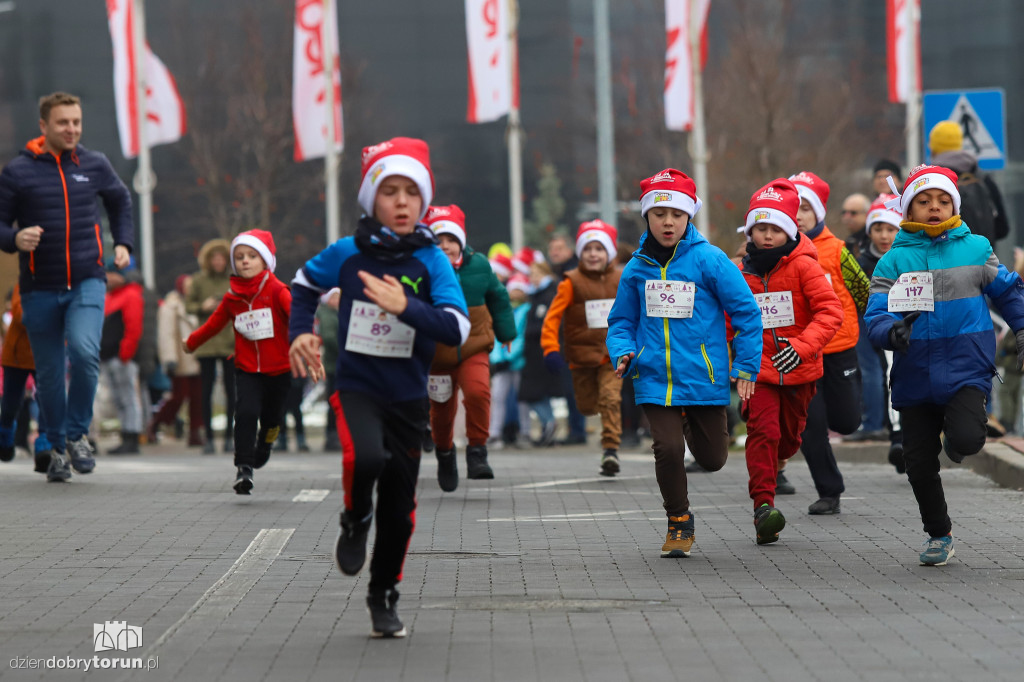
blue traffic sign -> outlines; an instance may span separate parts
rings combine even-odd
[[[927,147],[927,135],[934,125],[942,121],[950,120],[959,124],[963,133],[963,148],[977,156],[980,169],[997,170],[1005,168],[1007,158],[1006,137],[1005,97],[1003,89],[986,89],[984,90],[930,91],[923,93],[923,118],[925,158],[930,161],[930,152]]]

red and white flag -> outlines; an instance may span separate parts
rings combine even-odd
[[[135,51],[132,0],[106,0],[109,26],[113,46],[114,68],[114,84],[117,120],[123,154],[127,158],[134,158],[139,153],[139,132],[137,118],[140,104],[137,99],[136,78],[138,66]],[[163,63],[152,53],[147,42],[144,59],[146,86],[145,100],[146,122],[145,136],[148,147],[175,142],[181,138],[186,129],[184,107],[173,77]]]
[[[326,156],[328,145],[328,116],[334,114],[334,149],[339,152],[343,149],[343,125],[338,25],[335,0],[327,2],[327,15],[325,23],[325,4],[323,0],[296,0],[293,58],[293,84],[292,103],[295,138],[294,159],[300,161]],[[327,38],[331,54],[334,89],[333,107],[328,107],[327,80],[324,65],[324,23],[328,26]]]
[[[465,0],[466,24],[469,63],[467,121],[471,123],[481,123],[493,121],[509,113],[512,106],[518,107],[518,65],[514,64],[515,69],[512,74],[515,84],[510,83],[509,61],[517,59],[515,54],[509,54],[508,37],[510,26],[509,0]]]
[[[665,123],[668,130],[687,131],[691,129],[694,118],[694,99],[690,44],[691,6],[696,2],[696,10],[700,19],[700,52],[701,60],[700,69],[704,68],[707,55],[707,22],[710,0],[665,0],[666,32],[666,51],[664,97]]]
[[[920,0],[887,0],[886,30],[887,42],[889,102],[907,102],[912,92],[920,90],[921,82],[919,26],[920,8]]]

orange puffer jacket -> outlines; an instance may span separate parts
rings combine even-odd
[[[818,260],[842,306],[843,320],[839,329],[823,351],[826,355],[854,348],[859,338],[859,318],[856,305],[852,295],[848,289],[841,268],[841,255],[846,243],[834,235],[826,226],[812,242],[818,253]]]
[[[745,279],[755,295],[771,292],[788,292],[792,294],[794,325],[764,329],[762,333],[763,348],[758,383],[770,383],[776,385],[792,385],[814,382],[823,375],[823,350],[843,323],[843,312],[841,304],[818,262],[818,256],[813,244],[805,235],[800,234],[798,246],[781,260],[764,278],[749,269],[749,260],[745,258],[741,267]],[[782,375],[773,367],[771,357],[786,346],[778,341],[780,337],[787,339],[803,362],[788,374]]]

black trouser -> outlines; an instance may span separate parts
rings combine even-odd
[[[946,405],[926,404],[900,408],[906,471],[920,510],[924,530],[931,538],[949,534],[951,526],[940,476],[939,454],[943,448],[941,436],[944,431],[951,450],[964,455],[976,454],[984,446],[986,439],[986,394],[975,387],[966,387],[959,390]]]
[[[333,408],[328,409],[325,431],[325,449],[329,443],[341,446],[338,439],[337,426],[337,416]],[[335,384],[335,372],[330,372],[325,375],[326,386],[332,391]]]
[[[223,382],[226,398],[226,421],[225,438],[231,437],[233,430],[233,423],[235,411],[235,367],[232,358],[203,357],[199,359],[201,371],[202,391],[202,413],[207,443],[214,439],[212,424],[212,396],[217,372],[216,364],[219,359],[222,365]]]
[[[301,406],[306,379],[302,378],[293,378],[288,393],[285,409],[287,414],[291,414],[295,423],[295,434],[297,439],[303,439],[305,435],[303,418]],[[287,435],[287,426],[286,421],[282,421],[282,433]]]
[[[853,433],[860,425],[862,413],[861,394],[861,380],[856,347],[823,356],[824,375],[817,383],[817,391],[809,406],[805,429],[801,437],[802,443],[801,448],[819,497],[836,497],[845,491],[844,483],[828,438],[829,429],[845,435]]]
[[[374,397],[363,393],[337,392],[331,396],[330,403],[336,414],[339,436],[342,447],[342,478],[345,510],[356,519],[365,519],[373,513],[373,490],[377,488],[376,537],[370,567],[369,590],[391,589],[400,581],[406,552],[415,524],[415,494],[421,455],[422,437],[429,420],[429,407],[426,399],[384,404]]]
[[[234,436],[235,466],[254,466],[257,443],[264,443],[269,448],[278,436],[285,412],[285,404],[291,383],[290,371],[277,375],[271,375],[252,373],[236,370],[235,375],[238,392],[238,403],[235,417],[236,425]]]

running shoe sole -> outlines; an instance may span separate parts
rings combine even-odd
[[[756,540],[758,545],[770,544],[778,541],[780,532],[784,529],[786,522],[783,514],[778,509],[772,509],[765,517],[755,524],[757,536]]]

